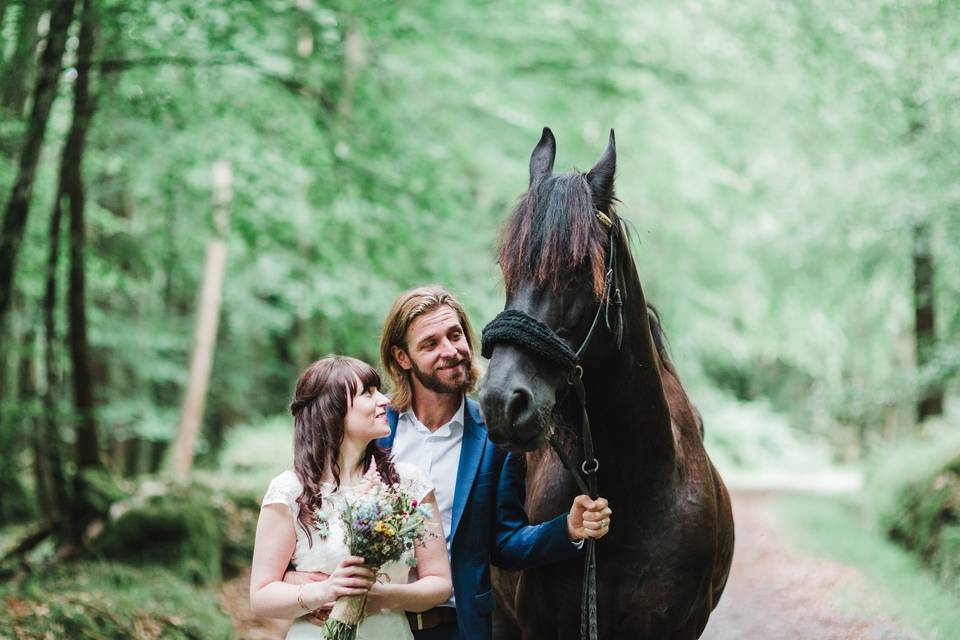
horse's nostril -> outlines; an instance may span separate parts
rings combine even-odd
[[[508,403],[507,410],[507,416],[510,424],[516,425],[524,422],[530,413],[532,405],[532,396],[530,392],[522,387],[514,390]]]

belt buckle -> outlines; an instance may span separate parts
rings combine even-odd
[[[422,613],[418,612],[416,613],[417,623],[417,629],[418,631],[422,631],[424,627],[423,626],[423,618]]]

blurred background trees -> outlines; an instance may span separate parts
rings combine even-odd
[[[502,289],[493,257],[498,225],[525,186],[528,154],[545,124],[559,137],[558,168],[590,167],[613,126],[619,141],[621,211],[637,230],[636,256],[648,295],[661,308],[677,365],[704,410],[713,455],[724,461],[750,463],[750,437],[769,437],[767,420],[827,446],[836,459],[854,460],[874,443],[918,432],[919,421],[956,408],[960,347],[960,196],[956,178],[960,138],[960,6],[943,0],[745,1],[510,3],[509,8],[473,2],[348,2],[318,0],[10,1],[0,2],[0,192],[5,199],[0,276],[2,359],[0,363],[0,521],[50,521],[76,541],[105,488],[96,479],[161,471],[181,421],[209,240],[219,238],[228,250],[201,430],[191,451],[201,468],[214,465],[231,431],[284,413],[295,376],[312,358],[341,351],[375,362],[379,327],[391,300],[405,287],[436,280],[460,294],[481,327],[502,305]],[[229,228],[215,223],[214,165],[232,169]],[[737,430],[747,414],[755,416],[760,435]]]
[[[916,419],[940,413],[960,362],[958,210],[950,141],[957,136],[958,10],[951,2],[825,3],[808,0],[769,7],[744,2],[518,5],[508,12],[468,3],[343,5],[312,0],[132,3],[100,0],[80,8],[62,57],[53,38],[68,25],[73,3],[4,2],[0,186],[10,202],[25,196],[29,212],[19,253],[13,227],[4,231],[4,258],[16,269],[4,291],[3,438],[10,451],[32,466],[30,439],[49,420],[68,449],[91,441],[105,464],[120,472],[156,471],[179,421],[206,241],[211,235],[212,165],[227,161],[235,173],[224,300],[199,454],[215,453],[229,427],[282,411],[296,370],[321,353],[342,350],[374,361],[377,331],[388,302],[403,288],[422,281],[445,282],[463,295],[481,325],[501,303],[492,252],[497,225],[524,184],[524,160],[540,126],[548,123],[559,135],[561,167],[588,166],[611,125],[623,142],[618,186],[624,213],[639,230],[638,261],[651,297],[662,307],[678,361],[687,377],[746,401],[765,399],[801,429],[821,434],[855,454],[872,439],[912,429]],[[52,112],[41,110],[43,69],[51,57],[63,59]],[[36,139],[45,141],[32,195],[14,185]],[[96,45],[85,65],[82,16],[92,12]],[[67,348],[88,322],[89,360]],[[69,172],[82,166],[83,191],[71,198]],[[85,212],[59,224],[65,199]],[[51,332],[42,331],[44,301],[53,305]]]

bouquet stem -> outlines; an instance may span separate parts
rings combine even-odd
[[[363,619],[367,598],[367,594],[359,596],[343,596],[338,598],[327,620],[325,627],[326,637],[335,640],[355,640],[359,625]]]

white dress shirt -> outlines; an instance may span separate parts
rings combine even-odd
[[[454,414],[450,421],[431,432],[416,416],[411,408],[399,414],[392,450],[393,459],[398,462],[414,464],[426,472],[435,488],[435,494],[444,530],[448,555],[451,548],[451,535],[452,511],[464,429],[465,402],[462,398],[459,408]],[[450,600],[445,604],[453,606],[455,597],[451,596]]]

